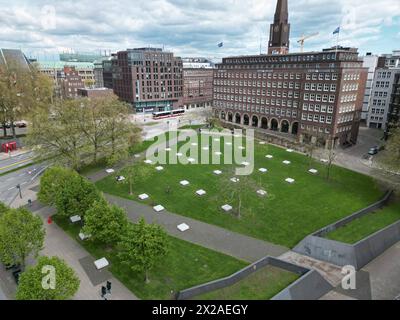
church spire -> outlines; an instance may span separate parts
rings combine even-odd
[[[274,19],[274,23],[270,27],[270,38],[268,46],[268,54],[287,54],[289,51],[289,41],[290,25],[288,22],[288,4],[287,0],[277,0],[277,4]]]

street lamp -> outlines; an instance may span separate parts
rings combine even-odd
[[[21,186],[19,183],[16,187],[19,191],[19,195],[22,200],[22,198]]]

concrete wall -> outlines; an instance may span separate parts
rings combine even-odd
[[[383,199],[372,205],[356,213],[318,231],[308,236],[299,243],[293,250],[293,251],[324,261],[340,266],[351,265],[358,270],[377,257],[400,240],[400,220],[391,225],[381,230],[354,244],[348,244],[328,239],[321,237],[328,233],[354,220],[378,209],[385,205],[393,192],[387,192]]]
[[[271,257],[266,257],[235,273],[230,276],[187,289],[180,291],[177,295],[176,300],[182,300],[189,299],[215,290],[230,286],[236,283],[259,269],[269,265],[286,270],[287,271],[299,274],[301,277],[287,288],[273,298],[274,300],[287,299],[317,299],[325,294],[333,288],[326,281],[326,280],[318,274],[314,275],[315,272],[297,265]]]

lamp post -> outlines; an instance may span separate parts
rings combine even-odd
[[[22,200],[22,198],[21,186],[19,183],[16,187],[19,191],[19,195]]]

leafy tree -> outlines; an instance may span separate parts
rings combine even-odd
[[[39,200],[48,205],[55,205],[58,214],[69,217],[75,215],[79,215],[83,216],[87,210],[91,207],[94,201],[100,199],[100,194],[94,185],[84,177],[80,176],[77,172],[70,169],[58,167],[54,167],[47,170],[46,171],[41,179],[40,186],[40,190],[38,196]]]
[[[126,233],[123,235],[119,244],[120,251],[118,255],[122,262],[122,263],[127,264],[134,272],[143,272],[145,275],[145,279],[146,283],[149,283],[149,272],[159,263],[160,263],[167,254],[168,250],[168,236],[161,226],[154,224],[147,224],[142,217],[137,224],[129,224]]]
[[[21,275],[17,289],[16,296],[16,300],[62,300],[71,299],[79,289],[80,281],[73,269],[67,265],[65,261],[57,257],[49,257],[43,256],[38,258],[38,263],[34,266],[30,267]],[[55,281],[53,284],[52,282],[51,276],[54,270]]]
[[[134,165],[130,165],[123,171],[127,173],[127,178],[126,182],[129,186],[129,194],[133,196],[133,186],[135,182],[135,181],[144,179],[150,177],[154,169],[155,168],[149,167],[151,166]]]
[[[4,204],[5,203],[0,202],[0,216],[3,212],[4,213],[10,209]]]
[[[121,208],[114,205],[110,206],[104,198],[100,198],[102,199],[95,201],[91,207],[86,211],[85,218],[85,224],[83,228],[83,233],[91,236],[90,240],[97,240],[106,244],[110,244],[118,242],[126,231],[128,223],[127,217],[125,211]]]
[[[391,170],[398,171],[400,171],[400,127],[396,127],[398,128],[393,128],[390,133],[390,137],[387,142],[385,147],[385,151],[383,153],[383,158],[382,160],[383,164]]]
[[[45,234],[42,219],[23,208],[18,209],[10,209],[4,212],[0,216],[0,258],[3,263],[11,265],[16,264],[20,264],[23,270],[25,266],[26,258],[30,255],[37,256],[43,245]]]

